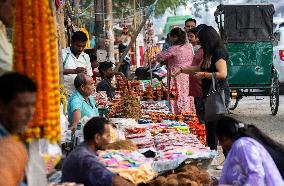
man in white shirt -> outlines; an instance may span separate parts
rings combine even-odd
[[[72,36],[71,46],[65,49],[63,49],[63,64],[64,72],[63,70],[64,78],[64,85],[66,90],[68,94],[71,94],[75,89],[74,84],[74,80],[78,73],[85,73],[90,76],[93,76],[89,55],[83,52],[86,45],[87,39],[87,37],[85,33],[81,31],[76,31]]]

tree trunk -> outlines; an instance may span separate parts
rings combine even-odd
[[[108,49],[107,47],[108,54],[108,58],[110,62],[115,62],[114,55],[114,40],[113,25],[113,21],[112,10],[113,12],[112,5],[112,0],[107,0],[105,1],[106,9],[106,36],[108,40]]]
[[[104,0],[94,0],[95,16],[95,27],[94,32],[95,30],[96,44],[96,48],[99,49],[104,49],[104,29],[103,31],[104,25]]]
[[[64,12],[62,7],[60,7],[57,11],[54,3],[50,0],[49,2],[51,7],[54,18],[54,24],[57,25],[56,30],[57,46],[57,51],[59,70],[59,83],[62,84],[64,83],[63,76],[63,70],[62,53],[62,49],[66,47],[67,44],[66,43],[64,27]]]

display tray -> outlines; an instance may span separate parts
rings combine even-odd
[[[174,159],[176,160],[162,161],[154,161],[152,164],[153,169],[160,175],[162,175],[170,171],[174,170],[179,169],[186,165],[195,165],[200,168],[206,170],[208,170],[209,167],[214,158],[213,155],[212,157],[208,157],[192,158],[185,157]]]

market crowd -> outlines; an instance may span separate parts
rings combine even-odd
[[[227,62],[230,57],[217,31],[211,26],[201,24],[197,26],[195,19],[187,19],[184,28],[174,28],[170,31],[168,39],[164,46],[164,50],[157,55],[157,59],[165,62],[168,69],[167,83],[169,89],[175,88],[177,92],[177,99],[169,101],[173,113],[178,113],[196,110],[199,120],[206,125],[206,137],[207,145],[213,150],[217,150],[217,139],[223,149],[226,158],[221,175],[220,184],[233,185],[268,185],[273,186],[284,185],[284,146],[273,140],[253,125],[242,123],[228,116],[209,122],[204,119],[205,109],[204,100],[209,93],[212,81],[212,77],[216,77],[218,85],[225,93],[225,105],[229,106],[229,86],[227,80]],[[110,101],[115,95],[115,88],[112,83],[115,74],[125,78],[129,77],[129,64],[127,60],[115,67],[111,62],[104,62],[98,63],[96,55],[92,53],[88,54],[84,52],[87,40],[86,34],[80,30],[72,34],[71,46],[63,50],[62,58],[64,71],[64,86],[68,95],[67,109],[69,128],[73,133],[82,127],[81,119],[85,117],[90,118],[83,128],[84,141],[68,154],[62,165],[62,182],[73,182],[90,186],[126,186],[134,184],[107,169],[98,159],[98,150],[105,150],[110,140],[112,122],[100,116],[96,103],[92,95],[96,91],[105,91]],[[15,139],[15,135],[24,131],[32,119],[35,108],[37,86],[30,78],[15,72],[1,74],[0,79],[0,181],[0,185],[18,185],[23,181],[25,169],[28,161],[28,155],[25,145],[20,141]],[[4,64],[12,63],[12,59],[3,49],[1,39],[0,46],[0,62]],[[2,38],[2,26],[8,23],[4,15],[8,12],[0,10],[0,29]],[[0,0],[0,8],[10,1]],[[121,52],[125,51],[125,46],[121,46]],[[1,65],[1,70],[6,65]],[[100,81],[96,81],[99,76]]]
[[[168,39],[164,45],[164,50],[156,56],[157,60],[165,62],[168,70],[167,85],[169,90],[173,88],[177,90],[177,99],[169,101],[173,113],[179,113],[195,110],[201,123],[205,123],[206,129],[206,137],[207,145],[213,150],[217,150],[218,140],[222,147],[226,158],[219,184],[256,185],[280,185],[284,184],[282,176],[284,175],[284,167],[283,163],[284,147],[267,136],[253,125],[244,124],[228,116],[222,118],[214,121],[206,121],[204,116],[206,111],[204,100],[210,92],[213,75],[216,77],[219,88],[225,91],[225,104],[228,110],[230,99],[230,92],[227,80],[227,62],[229,59],[229,55],[219,34],[212,26],[201,24],[197,26],[195,18],[186,20],[184,29],[180,28],[173,28],[168,35]],[[103,62],[98,65],[93,65],[93,62],[89,62],[89,57],[83,51],[86,39],[82,33],[78,32],[73,34],[71,47],[64,51],[63,56],[64,61],[67,61],[64,70],[66,85],[70,83],[70,90],[74,91],[69,100],[68,105],[68,112],[71,130],[75,130],[78,126],[80,118],[85,116],[94,117],[86,125],[84,129],[84,142],[74,150],[70,154],[65,161],[63,167],[63,181],[77,181],[88,184],[95,183],[99,185],[103,183],[115,184],[117,180],[122,181],[127,181],[116,176],[110,172],[99,163],[97,161],[95,153],[97,149],[103,149],[109,137],[108,120],[100,118],[95,103],[89,97],[94,89],[98,91],[106,91],[107,95],[110,100],[114,97],[114,88],[111,83],[114,74],[119,72],[114,70],[112,62]],[[103,79],[95,86],[93,78],[99,76]],[[98,72],[93,71],[92,67],[98,66]],[[68,53],[71,57],[66,60]],[[79,171],[85,170],[83,174]]]

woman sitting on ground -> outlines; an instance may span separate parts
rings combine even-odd
[[[221,175],[220,184],[237,185],[268,185],[266,186],[284,185],[284,182],[281,176],[283,176],[284,163],[283,158],[284,150],[284,146],[276,142],[263,133],[256,127],[253,125],[244,124],[230,117],[225,117],[217,121],[216,135],[224,150],[228,152],[224,165],[224,167]]]

